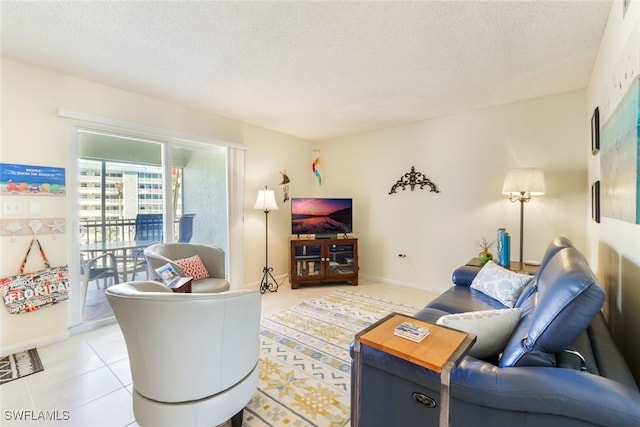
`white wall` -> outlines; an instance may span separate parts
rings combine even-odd
[[[519,203],[512,204],[501,193],[504,176],[510,167],[539,167],[545,171],[547,193],[525,205],[524,259],[539,260],[551,239],[559,234],[571,238],[579,248],[586,248],[585,221],[589,190],[583,153],[589,129],[585,120],[585,90],[496,107],[324,142],[320,151],[323,185],[316,188],[316,195],[354,197],[354,230],[360,241],[360,274],[388,281],[437,290],[450,286],[451,271],[479,253],[474,243],[484,237],[494,240],[497,228],[505,226],[512,236],[512,260],[519,256]],[[388,195],[392,186],[413,166],[433,181],[441,192],[437,194],[426,190],[398,190],[398,194]],[[407,254],[406,258],[398,258],[399,253]]]
[[[59,118],[56,110],[63,108],[218,140],[243,143],[249,147],[247,155],[247,209],[244,216],[250,230],[245,235],[247,253],[244,260],[246,283],[259,282],[264,261],[264,227],[259,233],[252,229],[254,222],[263,227],[264,213],[251,209],[257,188],[264,184],[278,184],[279,180],[278,169],[294,163],[297,157],[296,150],[302,150],[306,142],[280,133],[261,130],[236,121],[189,109],[167,102],[139,95],[2,58],[1,66],[1,83],[0,162],[68,167],[67,143],[70,120]],[[11,316],[0,306],[0,354],[37,345],[66,336],[69,323],[69,302],[64,302],[37,312]],[[16,273],[30,237],[20,235],[14,239],[0,236],[0,276],[5,277]],[[53,266],[67,263],[67,235],[56,235],[55,240],[50,236],[42,236],[41,240]],[[67,217],[66,198],[41,197],[37,199],[42,203],[42,218]],[[286,256],[280,243],[275,249],[283,253],[273,257],[276,274],[286,274]],[[283,215],[274,214],[275,233],[288,233]],[[3,200],[11,199],[26,202],[34,200],[32,196],[3,196]],[[30,264],[27,271],[37,268]],[[26,211],[23,217],[31,217]]]
[[[566,235],[582,250],[590,249],[593,259],[598,261],[597,249],[603,242],[637,267],[640,263],[637,247],[628,243],[628,236],[638,241],[638,226],[606,220],[597,228],[590,222],[590,181],[598,174],[588,153],[590,114],[607,82],[606,64],[615,58],[617,45],[631,29],[621,19],[610,21],[589,91],[577,91],[313,144],[294,137],[56,73],[8,60],[2,59],[1,130],[0,161],[65,167],[68,122],[55,115],[60,107],[228,141],[245,143],[249,148],[246,157],[244,259],[246,283],[258,282],[264,265],[264,213],[252,209],[256,194],[265,184],[276,190],[280,210],[269,213],[269,260],[276,276],[287,275],[290,204],[281,202],[280,171],[286,171],[291,180],[290,197],[354,197],[354,232],[360,239],[361,275],[433,290],[449,287],[451,271],[478,253],[474,242],[485,236],[492,239],[498,227],[505,227],[512,233],[512,258],[517,257],[519,208],[500,194],[505,172],[512,167],[533,166],[545,169],[548,193],[525,206],[525,259],[538,259],[553,236]],[[40,312],[17,316],[0,313],[0,348],[50,338],[67,332],[67,302]],[[412,166],[427,175],[442,191],[438,194],[416,189],[387,195],[391,187]],[[25,246],[25,239],[0,238],[0,275],[14,274],[21,254],[14,249]],[[66,263],[66,240],[60,237],[57,242],[42,241],[46,245],[56,244],[60,250],[50,256],[53,264]],[[66,216],[65,204],[50,200],[43,202],[43,211],[52,216]],[[311,170],[311,161],[319,156],[323,183],[319,186]],[[628,16],[637,22],[639,5],[633,1]],[[616,272],[628,264],[620,260]],[[398,258],[398,253],[407,253],[407,259]]]
[[[637,344],[637,338],[640,334],[640,225],[609,218],[603,217],[600,224],[589,221],[587,230],[589,246],[590,264],[607,290],[608,301],[604,304],[609,318],[609,323],[617,342],[631,367],[637,382],[640,382],[640,350]],[[620,94],[626,92],[625,88],[615,90],[613,83],[619,83],[623,86],[639,76],[640,66],[639,56],[640,46],[640,2],[631,1],[624,19],[622,10],[623,2],[617,1],[613,5],[601,44],[587,93],[587,108],[583,121],[588,122],[596,105],[602,110],[601,125],[603,125],[617,104]],[[592,156],[586,145],[582,155],[587,158],[590,182],[600,179],[600,155]],[[631,55],[624,53],[627,48],[631,49]]]

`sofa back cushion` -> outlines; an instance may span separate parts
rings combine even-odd
[[[536,278],[535,290],[522,304],[522,320],[509,340],[499,362],[501,367],[524,366],[555,366],[555,353],[561,352],[574,342],[589,325],[604,303],[605,294],[582,254],[572,247],[568,247],[559,250],[545,263],[544,268]]]

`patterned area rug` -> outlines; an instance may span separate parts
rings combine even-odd
[[[350,362],[349,347],[355,334],[391,312],[395,312],[412,315],[416,312],[416,308],[347,291],[338,290],[320,298],[305,302],[264,319],[261,326],[261,355],[259,364],[260,372],[258,391],[245,409],[244,427],[282,426],[293,427],[342,427],[347,425],[350,417]]]
[[[42,371],[44,369],[36,348],[27,351],[15,353],[11,355],[0,358],[0,385],[14,380],[23,377]]]

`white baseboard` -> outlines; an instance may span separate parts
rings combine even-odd
[[[108,318],[99,320],[91,322],[87,322],[77,325],[70,327],[70,334],[74,335],[96,329],[105,326],[116,323],[117,321],[114,316]]]
[[[255,281],[257,282],[246,283],[239,289],[253,289],[258,290],[260,287],[261,281]],[[274,277],[274,278],[278,284],[278,286],[282,286],[288,277],[287,273],[279,275],[275,276]]]
[[[0,358],[17,352],[25,351],[30,349],[39,347],[43,346],[68,339],[70,335],[69,331],[67,331],[62,333],[50,336],[44,337],[10,346],[1,348],[0,351]]]
[[[437,294],[441,294],[448,287],[442,287],[430,285],[422,283],[407,282],[395,280],[384,278],[376,277],[360,274],[359,273],[359,278],[372,281],[393,285],[409,287],[428,291]]]

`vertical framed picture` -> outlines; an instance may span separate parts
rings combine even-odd
[[[591,190],[592,200],[592,218],[596,223],[600,223],[600,180],[593,182]]]
[[[592,154],[595,155],[599,152],[600,148],[600,134],[599,111],[599,107],[596,107],[593,113],[591,120],[591,142]]]

